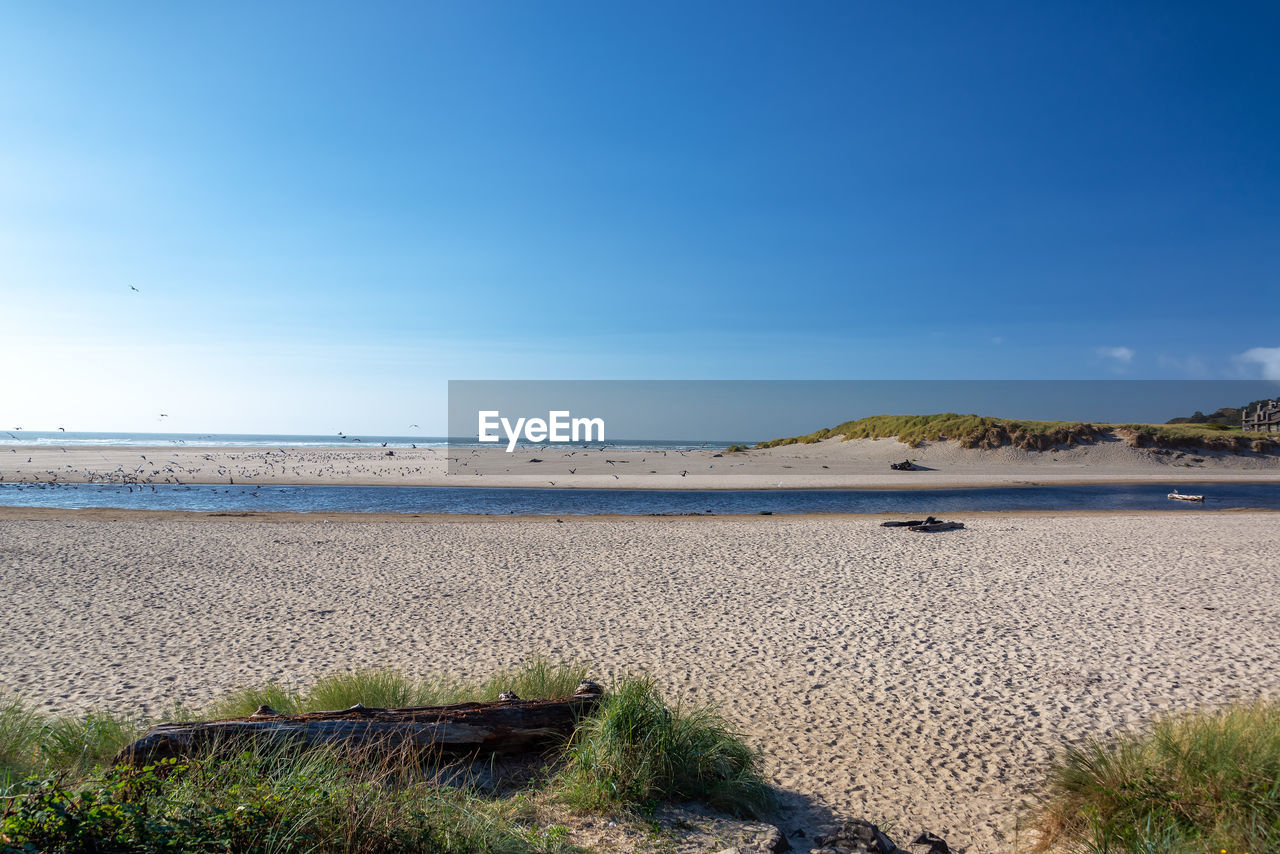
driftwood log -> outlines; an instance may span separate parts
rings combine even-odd
[[[599,690],[563,699],[503,700],[496,702],[390,709],[367,708],[358,705],[346,710],[285,715],[263,707],[249,717],[198,722],[158,724],[117,755],[115,762],[141,766],[162,759],[188,757],[212,748],[250,744],[294,747],[347,746],[359,749],[409,750],[458,756],[482,753],[511,753],[536,751],[571,734],[579,718],[591,711],[600,700]]]
[[[964,529],[964,524],[960,522],[936,522],[909,526],[909,530],[915,532],[935,532]]]
[[[923,520],[889,521],[881,523],[883,527],[905,527],[914,532],[933,532],[963,529],[965,524],[958,522],[945,522],[930,516]]]

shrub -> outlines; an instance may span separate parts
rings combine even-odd
[[[440,786],[425,780],[399,780],[389,786],[383,771],[347,764],[336,752],[312,751],[305,754],[276,752],[272,754],[245,753],[228,760],[197,760],[185,765],[171,760],[141,769],[116,768],[100,773],[79,786],[69,787],[56,778],[28,782],[28,793],[0,822],[0,836],[9,851],[87,852],[92,851],[137,852],[170,851],[211,852],[415,852],[554,851],[564,847],[559,835],[541,833],[524,823],[519,802],[483,800],[464,790]]]

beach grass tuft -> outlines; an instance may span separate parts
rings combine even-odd
[[[759,774],[758,756],[710,706],[669,705],[650,678],[622,679],[604,699],[597,711],[577,728],[566,753],[566,763],[555,784],[567,803],[582,809],[596,810],[629,805],[649,805],[662,801],[699,800],[730,813],[756,817],[771,803],[771,793]]]
[[[82,773],[108,762],[125,746],[137,738],[144,729],[140,722],[105,711],[95,711],[73,716],[44,716],[16,697],[0,698],[0,791],[29,774],[38,774],[52,768],[64,773]]]
[[[45,719],[19,698],[6,696],[0,698],[0,790],[15,779],[37,770],[40,738]]]
[[[1159,719],[1148,732],[1132,733],[1111,740],[1091,740],[1068,749],[1051,768],[1048,795],[1038,814],[1042,850],[1073,850],[1093,852],[1259,852],[1280,850],[1280,702],[1257,702]]]

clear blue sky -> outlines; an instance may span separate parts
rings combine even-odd
[[[443,430],[447,378],[1280,378],[1280,5],[1273,3],[638,3],[174,4],[10,4],[0,34],[0,348],[0,422],[37,428],[400,433],[412,422]]]

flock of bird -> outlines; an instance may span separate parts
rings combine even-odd
[[[122,462],[118,448],[110,458],[102,448],[78,448],[67,463],[51,465],[51,454],[68,454],[66,446],[41,446],[39,461],[26,448],[12,467],[0,458],[0,482],[49,486],[99,483],[153,489],[158,485],[219,484],[242,487],[257,484],[351,483],[421,484],[440,476],[526,475],[547,467],[548,485],[564,485],[563,477],[586,477],[594,467],[596,476],[607,474],[620,481],[617,471],[637,463],[636,473],[658,474],[657,469],[639,469],[650,460],[674,456],[687,459],[696,449],[647,450],[635,458],[607,443],[560,452],[561,466],[537,456],[515,458],[499,450],[455,449],[444,455],[431,448],[389,450],[375,453],[375,449],[305,448],[221,449],[212,453],[194,449],[141,449],[133,463]],[[717,453],[707,463],[706,469],[739,467],[743,461],[721,462]],[[546,453],[551,446],[520,446],[521,453]],[[686,477],[695,472],[685,466],[675,471],[663,465],[666,473]],[[87,454],[102,461],[103,466],[84,459]],[[589,472],[578,475],[585,463]]]

